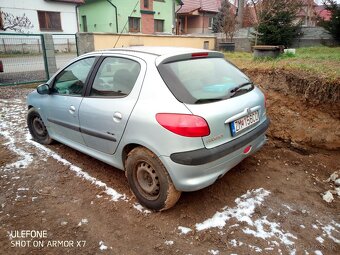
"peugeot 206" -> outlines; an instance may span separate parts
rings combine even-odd
[[[221,52],[198,49],[171,47],[131,47],[87,53],[75,59],[64,68],[60,70],[45,84],[40,85],[37,90],[29,94],[27,100],[28,109],[27,120],[29,130],[34,140],[42,144],[49,144],[55,140],[124,171],[131,189],[140,203],[145,207],[158,211],[167,209],[175,205],[182,192],[196,191],[212,184],[248,156],[254,153],[265,144],[266,138],[265,133],[269,125],[269,120],[266,115],[265,96],[251,80],[237,68],[226,60]]]

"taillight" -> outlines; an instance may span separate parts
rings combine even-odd
[[[207,136],[211,133],[208,125],[205,119],[199,116],[186,114],[161,113],[156,114],[156,119],[159,124],[168,130],[176,134],[187,137],[202,137]]]
[[[208,52],[201,52],[197,53],[192,53],[192,58],[195,58],[208,57],[209,53],[208,55]]]

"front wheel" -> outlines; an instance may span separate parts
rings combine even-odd
[[[125,166],[126,168],[126,175],[131,189],[140,203],[146,207],[156,211],[160,211],[168,209],[174,206],[180,197],[181,193],[180,191],[176,190],[170,177],[164,166],[155,154],[145,148],[137,147],[131,151],[128,155]]]
[[[47,145],[52,143],[52,139],[49,135],[45,125],[41,117],[35,108],[31,108],[28,112],[27,117],[27,123],[30,133],[35,141],[36,141],[42,144]]]

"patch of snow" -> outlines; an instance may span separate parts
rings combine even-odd
[[[316,250],[314,253],[317,255],[323,255],[323,254],[320,250]]]
[[[7,141],[8,139],[8,142],[4,144],[8,149],[18,155],[20,158],[19,160],[13,163],[8,164],[3,167],[4,169],[8,170],[12,168],[26,168],[32,163],[33,159],[32,155],[17,147],[15,143],[17,143],[16,142],[13,135],[15,135],[7,131],[3,131],[2,129],[8,126],[3,124],[1,125],[0,123],[0,135],[4,136]]]
[[[170,240],[168,241],[167,239],[164,243],[169,246],[173,245],[174,243],[174,241]]]
[[[135,203],[133,206],[135,209],[145,214],[150,214],[151,212],[150,210],[146,209],[141,205],[139,203]]]
[[[319,229],[319,228],[316,224],[312,224],[312,227],[315,229]]]
[[[253,221],[250,219],[253,214],[256,206],[261,205],[264,200],[264,198],[270,194],[270,192],[261,188],[260,189],[248,191],[248,192],[235,200],[236,207],[232,208],[227,207],[227,206],[222,209],[222,212],[217,212],[213,217],[208,219],[201,223],[196,224],[197,231],[205,230],[211,228],[216,228],[216,227],[221,229],[225,226],[227,221],[232,218],[236,218],[239,221],[248,223],[249,225],[253,225]]]
[[[315,239],[322,244],[324,241],[324,239],[320,236]]]
[[[126,196],[127,195],[118,193],[117,191],[112,188],[108,187],[105,183],[91,176],[86,172],[81,169],[81,168],[74,165],[56,153],[42,145],[32,140],[31,139],[31,135],[28,133],[26,136],[26,141],[31,144],[38,148],[38,149],[59,162],[66,166],[68,166],[71,171],[75,172],[77,176],[90,182],[96,186],[104,189],[103,192],[110,196],[112,201],[125,200],[126,200]]]
[[[32,197],[31,200],[32,198],[32,202],[33,202],[39,197]]]
[[[288,238],[295,239],[297,239],[297,237],[288,232],[284,233],[280,228],[280,224],[275,222],[271,222],[267,220],[267,216],[263,216],[262,218],[255,220],[254,225],[255,229],[257,230],[253,230],[249,228],[244,229],[243,232],[265,240],[271,238],[279,238],[280,241],[284,244],[288,246],[293,246],[294,244],[295,243]],[[269,231],[264,230],[269,228]]]
[[[233,239],[229,241],[229,245],[230,243],[233,247],[242,246],[243,244],[243,242],[239,241],[235,240],[237,239]]]
[[[294,209],[293,209],[289,206],[285,204],[282,205],[285,207],[290,211],[294,211]]]
[[[16,179],[20,179],[20,177],[18,176],[16,176],[14,177],[10,178],[14,180]]]
[[[209,253],[213,255],[218,255],[220,253],[219,250],[215,250],[211,249],[212,250],[208,250]]]
[[[301,224],[300,227],[304,229],[307,228],[305,226]]]
[[[333,172],[330,176],[326,181],[326,182],[335,181],[339,176],[338,171],[334,171],[336,172]]]
[[[19,188],[16,190],[21,191],[28,191],[30,189],[28,188]]]
[[[178,229],[181,233],[179,234],[184,234],[185,235],[192,231],[192,229],[186,227],[180,226],[179,225]]]
[[[338,244],[340,244],[340,240],[333,236],[333,232],[338,234],[336,235],[339,236],[340,234],[340,224],[337,223],[333,220],[329,225],[325,226],[322,227],[322,228],[324,232],[327,236],[330,239],[334,242]]]
[[[253,250],[258,253],[262,253],[262,249],[256,246],[250,245],[247,246]]]
[[[88,224],[88,219],[84,218],[86,219],[81,219],[81,220],[78,224],[78,226],[80,226],[84,224]]]
[[[99,244],[100,247],[98,248],[101,250],[107,250],[108,247],[105,245],[103,241],[100,241]]]
[[[327,202],[327,203],[331,203],[334,199],[333,195],[329,190],[325,192],[322,196],[323,200]]]

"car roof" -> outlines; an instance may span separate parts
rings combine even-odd
[[[140,53],[145,54],[157,56],[171,56],[185,54],[203,52],[214,52],[214,51],[203,49],[194,48],[186,47],[178,47],[158,46],[131,46],[133,47],[115,48],[107,49],[91,52],[86,54],[111,53],[115,53],[136,54]]]
[[[119,48],[108,49],[104,51],[114,51],[112,52],[120,51],[133,52],[137,52],[155,55],[159,56],[170,55],[182,54],[200,52],[210,52],[210,50],[194,48],[186,47],[179,47],[159,46],[131,46],[133,47]]]
[[[84,54],[87,55],[105,54],[112,53],[125,54],[142,57],[144,55],[152,56],[156,58],[156,65],[158,65],[165,61],[173,61],[187,59],[191,58],[192,54],[197,53],[209,54],[209,57],[225,57],[221,52],[213,51],[205,49],[192,48],[188,47],[179,47],[157,46],[131,46],[133,47],[115,48],[102,50]]]

